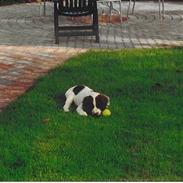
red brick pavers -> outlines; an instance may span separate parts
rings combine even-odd
[[[60,64],[62,64],[69,58],[73,56],[86,51],[86,49],[62,48],[50,47],[46,47],[14,46],[0,46],[0,111],[8,105],[12,101],[25,92],[29,87],[33,85],[34,81],[39,77],[47,73],[51,69]]]

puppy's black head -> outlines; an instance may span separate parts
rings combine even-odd
[[[82,108],[83,106],[83,110],[89,115],[92,115],[92,111],[94,107],[93,101],[93,97],[92,96],[88,96],[84,98]]]
[[[95,101],[96,99],[96,108],[100,109],[102,112],[105,108],[106,110],[106,108],[109,104],[109,97],[105,95],[101,94],[100,94],[96,97]]]
[[[94,98],[92,96],[88,96],[84,98],[82,108],[83,106],[83,110],[89,115],[95,116],[99,116],[101,115],[103,110],[106,109],[106,108],[109,104],[109,97],[105,95],[100,94]]]

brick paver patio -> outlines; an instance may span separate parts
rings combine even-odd
[[[89,48],[107,48],[111,49],[134,48],[148,48],[168,46],[183,46],[183,3],[166,3],[166,14],[163,20],[159,19],[158,12],[158,7],[156,3],[152,2],[139,2],[136,6],[134,15],[130,15],[129,19],[127,22],[120,24],[112,24],[100,25],[100,44],[96,44],[91,37],[62,38],[59,45],[54,45],[53,22],[53,7],[52,3],[47,3],[47,14],[45,17],[39,15],[39,4],[35,3],[6,6],[0,7],[0,110],[6,106],[10,102],[27,90],[33,83],[35,79],[44,74],[49,70],[59,64],[61,64],[68,58],[81,52],[85,51]],[[125,1],[123,8],[124,15],[126,13],[127,3]],[[100,8],[99,12],[101,12],[101,5]],[[64,20],[66,24],[68,22]]]
[[[0,110],[4,107],[10,102],[15,99],[26,91],[33,84],[34,80],[43,75],[56,66],[56,65],[61,64],[67,59],[77,54],[86,51],[83,49],[77,49],[69,48],[71,49],[64,48],[60,49],[58,48],[32,47],[26,46],[28,47],[18,46],[20,47],[14,46],[0,46]]]

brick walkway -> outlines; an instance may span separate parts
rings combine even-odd
[[[139,2],[136,7],[136,11],[134,15],[130,15],[129,19],[126,23],[120,24],[115,24],[100,25],[100,44],[96,44],[91,37],[63,38],[58,46],[54,45],[53,24],[53,7],[52,3],[47,3],[47,13],[46,17],[40,16],[39,5],[35,3],[0,7],[0,110],[10,102],[27,90],[33,83],[36,78],[46,73],[49,69],[54,68],[57,64],[61,64],[68,58],[81,52],[85,51],[89,48],[107,48],[111,49],[132,48],[147,48],[167,46],[183,46],[183,3],[166,3],[166,14],[164,19],[160,20],[158,16],[158,5],[152,2],[145,3]],[[126,14],[127,3],[124,3],[123,10],[124,14]],[[101,5],[99,8],[99,12],[101,12]],[[64,20],[65,24],[69,22]]]
[[[63,48],[62,49],[56,48],[35,47],[9,46],[0,46],[0,109],[4,108],[7,104],[15,99],[26,91],[33,84],[34,80],[43,75],[56,66],[56,65],[61,64],[67,59],[77,54],[86,51],[83,49],[77,49],[69,48],[71,49]]]

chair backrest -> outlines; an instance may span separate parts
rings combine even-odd
[[[96,1],[94,0],[60,0],[59,3],[59,11],[62,15],[69,16],[79,16],[88,15],[93,13],[97,7],[96,6]]]

